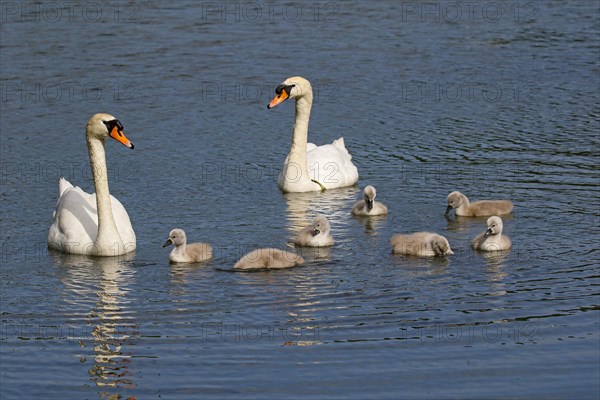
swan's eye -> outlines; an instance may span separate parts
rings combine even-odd
[[[103,121],[108,130],[108,132],[112,132],[115,127],[117,128],[117,133],[118,131],[119,136],[122,136],[122,132],[124,128],[122,124],[121,124],[119,120],[115,119],[116,120],[107,121]]]
[[[285,91],[289,97],[291,90],[291,88],[295,87],[295,85],[284,85],[282,84],[276,87],[275,92],[278,96],[279,95],[285,90]]]

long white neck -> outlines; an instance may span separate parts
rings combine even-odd
[[[98,226],[98,231],[94,245],[96,255],[102,255],[107,256],[120,254],[124,245],[116,226],[112,211],[108,182],[104,142],[99,139],[88,136],[87,141],[90,163],[92,171],[95,189],[97,206]]]
[[[308,173],[307,150],[308,127],[312,102],[312,93],[308,92],[296,101],[295,110],[295,121],[291,146],[288,158],[288,166],[286,166],[286,181],[292,181],[296,182],[303,181],[311,181]]]

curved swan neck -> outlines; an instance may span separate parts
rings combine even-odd
[[[97,251],[103,253],[97,255],[110,255],[110,252],[116,252],[123,249],[115,246],[123,246],[122,240],[116,226],[112,211],[108,182],[106,161],[104,145],[105,141],[88,136],[87,141],[90,164],[92,171],[95,189],[97,207],[98,223],[98,230],[95,242]],[[114,241],[118,238],[118,242]]]
[[[292,142],[292,150],[298,146],[305,146],[301,148],[305,154],[308,134],[308,127],[312,102],[312,96],[309,100],[303,97],[297,100],[295,108],[295,121]]]
[[[300,176],[308,178],[308,172],[307,151],[306,151],[308,136],[308,127],[312,102],[312,94],[308,93],[296,101],[295,112],[295,121],[291,146],[288,161],[296,165],[300,168],[302,175]]]

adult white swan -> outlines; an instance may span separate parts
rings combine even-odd
[[[124,136],[122,124],[113,116],[108,114],[96,114],[87,121],[86,134],[88,151],[96,193],[90,194],[73,185],[62,177],[59,182],[59,198],[53,216],[53,222],[48,234],[48,246],[67,253],[76,254],[102,256],[114,256],[124,254],[136,249],[136,238],[127,213],[122,204],[114,197],[109,194],[106,160],[105,155],[105,139],[110,136],[132,150],[134,145]]]
[[[308,132],[308,126],[313,97],[312,89],[309,81],[301,77],[292,77],[287,79],[275,89],[276,95],[267,107],[272,108],[289,98],[296,99],[295,121],[291,148],[278,179],[278,184],[283,192],[306,192],[350,186],[354,185],[358,180],[358,172],[351,160],[351,156],[345,147],[344,140],[341,136],[331,144],[319,146],[307,142]]]

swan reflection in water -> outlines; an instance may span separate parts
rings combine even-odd
[[[364,225],[364,229],[365,233],[369,236],[376,236],[378,231],[380,230],[382,225],[387,219],[387,215],[368,216],[364,216],[354,215],[354,219],[358,221]]]
[[[331,234],[336,243],[331,247],[309,247],[303,248],[299,247],[295,248],[300,255],[309,259],[322,260],[330,260],[332,251],[338,246],[343,246],[344,242],[337,239],[343,236],[343,232],[349,230],[349,223],[351,216],[350,211],[358,190],[354,187],[329,190],[322,192],[288,193],[283,194],[287,204],[287,210],[286,215],[290,241],[305,227],[310,225],[315,217],[320,214],[327,218],[331,226]]]
[[[500,250],[502,251],[486,252],[476,252],[476,256],[482,257],[486,263],[487,279],[491,284],[491,290],[489,294],[491,296],[503,296],[507,294],[504,279],[508,274],[505,268],[506,261],[512,251],[508,250]]]
[[[429,257],[424,257],[400,254],[391,254],[390,256],[393,263],[399,267],[407,276],[403,278],[409,282],[414,278],[418,278],[441,275],[446,273],[449,263],[448,257],[433,256]]]
[[[65,296],[69,297],[65,303],[76,303],[89,304],[90,298],[96,297],[95,305],[85,317],[88,325],[83,331],[90,334],[80,338],[79,342],[82,347],[87,347],[92,341],[94,361],[88,372],[90,379],[99,389],[120,388],[131,389],[135,387],[131,365],[131,354],[124,350],[134,344],[140,332],[132,314],[127,309],[131,300],[126,298],[129,292],[128,288],[134,277],[135,272],[130,263],[136,253],[131,253],[117,257],[92,257],[68,254],[49,250],[56,264],[60,268],[61,280],[65,285]],[[111,398],[115,393],[100,392],[101,398]],[[83,355],[82,363],[87,359]]]

